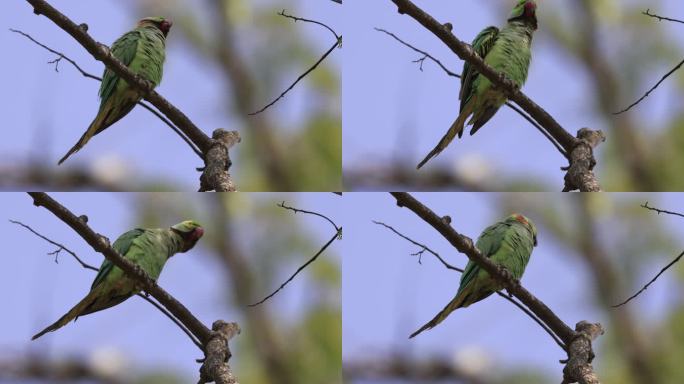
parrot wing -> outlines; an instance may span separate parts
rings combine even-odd
[[[500,222],[487,227],[481,234],[476,243],[476,247],[485,257],[489,258],[493,255],[500,249],[507,231],[508,227],[506,224]],[[477,276],[481,268],[478,264],[470,260],[469,260],[461,277],[459,291],[461,290]]]
[[[472,42],[471,45],[477,55],[484,59],[493,47],[499,35],[499,28],[492,26],[490,26],[481,31]],[[460,109],[462,111],[467,103],[473,95],[475,91],[473,87],[476,78],[480,75],[472,65],[467,61],[465,61],[463,68],[461,79],[461,88],[459,98],[461,100]]]
[[[141,33],[136,30],[128,32],[115,41],[111,48],[111,54],[126,66],[129,67],[135,58],[138,50],[138,44],[141,38]],[[121,79],[114,72],[107,68],[104,72],[99,94],[101,101],[101,107],[106,105],[108,100],[115,94],[119,81],[126,81]],[[93,134],[93,136],[101,132],[116,121],[111,121],[105,124]],[[127,113],[121,113],[122,118]]]
[[[137,228],[129,231],[119,236],[112,246],[119,254],[125,257],[133,241],[144,233],[144,229]],[[92,283],[91,290],[104,281],[115,265],[109,260],[105,259],[102,264],[97,275]]]

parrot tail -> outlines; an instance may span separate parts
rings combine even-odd
[[[34,340],[40,337],[46,333],[54,331],[62,327],[74,319],[81,315],[83,311],[89,307],[97,298],[97,291],[90,291],[88,295],[77,304],[73,308],[54,323],[35,335],[33,336],[31,340]]]
[[[442,151],[450,144],[457,135],[462,135],[465,122],[468,116],[472,113],[474,102],[474,100],[470,100],[461,112],[456,120],[451,126],[447,132],[442,138],[435,148],[417,165],[417,169],[419,169],[432,158],[439,154]]]
[[[91,138],[102,130],[103,123],[108,115],[100,112],[95,119],[90,125],[86,131],[72,148],[58,161],[58,165],[60,165],[68,158],[73,154],[79,151]]]
[[[469,296],[467,290],[457,292],[457,295],[431,320],[409,336],[409,338],[413,338],[422,332],[433,328],[447,318],[449,314],[458,308],[462,307],[465,299]]]

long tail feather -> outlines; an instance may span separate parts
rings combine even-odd
[[[465,299],[468,295],[467,290],[460,291],[442,310],[431,320],[409,336],[409,338],[413,338],[422,332],[433,328],[447,318],[450,313],[457,309],[461,307]]]
[[[417,169],[419,169],[431,159],[440,153],[452,142],[456,135],[462,132],[467,118],[472,112],[474,103],[471,100],[460,113],[458,117],[440,141],[424,159],[417,165]]]
[[[32,337],[32,341],[40,337],[46,333],[54,331],[62,327],[68,323],[72,320],[81,315],[83,311],[93,303],[97,298],[98,293],[95,291],[90,291],[90,293],[57,321]]]
[[[85,132],[74,146],[58,161],[58,165],[61,165],[65,160],[85,146],[90,139],[105,128],[102,123],[107,119],[108,113],[105,113],[101,110]]]

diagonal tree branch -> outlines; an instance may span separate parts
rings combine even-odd
[[[489,275],[503,284],[507,291],[518,299],[526,306],[560,338],[567,347],[568,358],[564,363],[573,362],[576,367],[579,363],[584,369],[576,370],[569,368],[570,373],[564,373],[564,378],[571,380],[566,382],[595,383],[592,379],[594,375],[591,364],[594,354],[590,342],[587,346],[586,339],[583,335],[584,329],[580,324],[588,324],[594,327],[602,328],[600,324],[592,324],[585,322],[578,323],[575,330],[566,325],[552,310],[528,291],[503,267],[496,264],[481,254],[471,239],[457,232],[450,224],[450,220],[445,220],[439,216],[408,193],[398,192],[392,192],[391,194],[396,200],[398,206],[408,208],[424,221],[440,233],[451,245],[485,270]]]
[[[45,16],[70,35],[77,41],[97,60],[102,62],[112,71],[142,94],[144,98],[152,104],[172,122],[205,154],[214,146],[223,144],[211,139],[202,131],[181,111],[154,90],[151,83],[132,72],[112,55],[108,47],[96,41],[87,33],[87,29],[76,24],[63,14],[44,0],[26,0],[34,9],[35,14]],[[228,163],[226,159],[222,159],[224,164]]]
[[[551,115],[520,91],[512,81],[486,64],[483,59],[476,54],[469,45],[461,41],[451,33],[449,26],[441,24],[430,15],[414,4],[409,0],[391,0],[398,8],[399,14],[407,14],[436,36],[456,54],[463,60],[468,61],[477,71],[488,79],[505,93],[508,98],[517,104],[548,132],[563,148],[570,163],[570,169],[578,156],[591,156],[591,158],[581,158],[588,164],[597,164],[593,156],[593,152],[581,150],[583,144],[580,137],[574,137],[559,124]],[[572,186],[577,189],[592,190],[598,183],[593,172],[585,175],[577,180],[589,184]],[[581,152],[576,155],[572,153],[579,148]]]

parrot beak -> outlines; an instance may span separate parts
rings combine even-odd
[[[185,246],[183,249],[183,252],[186,252],[193,248],[199,240],[203,235],[205,230],[201,227],[197,227],[191,232],[184,236]]]
[[[166,19],[159,24],[159,28],[163,33],[165,37],[167,36],[173,24],[174,23],[170,20]]]

